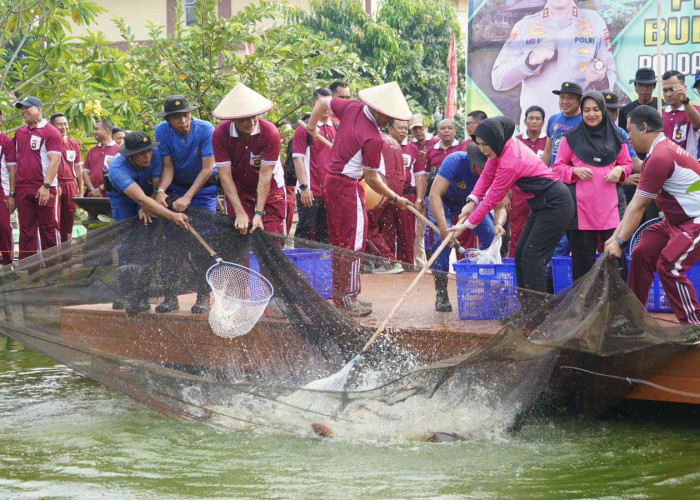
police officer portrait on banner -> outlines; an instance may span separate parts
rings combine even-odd
[[[584,92],[591,90],[608,90],[614,88],[617,72],[610,45],[610,35],[605,22],[597,11],[578,7],[576,0],[549,0],[542,11],[526,16],[517,22],[495,61],[492,71],[492,83],[495,91],[507,91],[521,85],[520,103],[521,113],[533,103],[543,107],[547,116],[557,114],[557,100],[548,96],[549,90],[559,87],[565,79],[579,84]],[[520,117],[521,125],[524,117]]]

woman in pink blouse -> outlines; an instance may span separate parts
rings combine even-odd
[[[604,96],[600,92],[592,91],[584,95],[581,101],[582,123],[576,128],[566,133],[560,145],[553,170],[571,191],[575,206],[575,216],[567,233],[572,253],[573,279],[577,280],[588,272],[594,264],[599,239],[606,242],[620,223],[618,183],[622,182],[632,171],[632,163],[626,143],[619,130],[607,114]],[[623,257],[620,263],[621,272],[626,276],[626,264]]]
[[[466,227],[472,229],[479,225],[493,208],[500,204],[511,189],[528,200],[531,211],[523,230],[515,252],[516,275],[518,287],[546,293],[546,275],[547,265],[573,216],[573,202],[568,189],[528,146],[513,137],[515,125],[510,118],[500,116],[482,121],[478,126],[472,138],[488,160],[460,215],[460,220],[467,216]],[[504,233],[503,229],[496,226],[495,233],[501,237]],[[523,309],[529,305],[521,296]]]

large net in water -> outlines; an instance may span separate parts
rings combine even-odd
[[[243,237],[234,229],[231,218],[191,210],[191,223],[223,259],[258,271],[274,286],[275,294],[263,315],[247,335],[226,340],[213,334],[205,315],[189,314],[196,293],[208,292],[205,276],[212,259],[189,233],[160,220],[146,227],[134,219],[105,227],[0,271],[0,325],[2,332],[91,377],[165,413],[235,428],[268,429],[302,435],[312,432],[309,423],[324,422],[341,435],[381,439],[423,435],[438,431],[467,435],[486,426],[515,427],[536,411],[570,411],[595,417],[630,391],[631,384],[614,376],[642,378],[672,360],[696,339],[682,327],[647,314],[609,263],[602,261],[570,290],[555,297],[516,289],[504,281],[495,295],[481,297],[484,303],[502,295],[516,295],[523,307],[509,318],[498,320],[464,320],[455,295],[480,286],[469,287],[449,276],[448,286],[454,313],[434,312],[434,273],[423,278],[381,339],[353,371],[344,390],[326,392],[304,389],[305,384],[339,371],[357,353],[419,271],[407,266],[403,274],[363,273],[360,299],[373,302],[373,316],[353,319],[333,306],[328,299],[337,285],[332,267],[387,269],[385,259],[259,231]],[[180,311],[157,315],[153,308],[167,292],[179,295]],[[152,302],[151,310],[134,315],[113,307],[115,302],[135,303],[145,298]],[[589,372],[611,375],[604,379]]]

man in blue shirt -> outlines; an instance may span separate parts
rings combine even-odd
[[[143,132],[137,131],[126,135],[124,144],[119,148],[119,154],[110,163],[108,173],[108,191],[115,223],[137,215],[147,226],[155,215],[170,221],[182,228],[187,229],[188,218],[185,214],[171,211],[159,204],[150,196],[161,175],[162,167],[162,159],[157,149],[158,143],[151,140],[149,136]],[[147,297],[143,294],[150,275],[148,263],[141,263],[142,258],[141,253],[148,253],[127,234],[119,249],[119,257],[120,263],[119,278],[123,293],[127,299],[126,310],[130,315],[150,309]]]
[[[582,117],[580,109],[580,102],[582,95],[582,90],[579,84],[571,82],[563,82],[560,90],[555,90],[551,92],[559,96],[559,105],[561,112],[550,117],[547,124],[547,143],[542,158],[545,163],[552,167],[556,160],[559,146],[566,132],[575,128],[582,122]]]
[[[428,228],[425,238],[426,252],[430,256],[448,235],[449,224],[454,225],[458,220],[459,215],[486,164],[486,159],[473,141],[468,147],[467,152],[456,152],[447,156],[439,169],[431,187],[427,204],[430,220],[436,223],[440,231],[440,235]],[[451,312],[452,308],[448,297],[447,288],[450,252],[444,250],[434,263],[432,269],[440,272],[433,273],[435,281],[436,295],[435,310],[441,312]],[[493,240],[495,228],[505,223],[506,214],[504,209],[500,208],[497,211],[498,224],[494,224],[494,217],[490,214],[472,231],[480,240],[482,249],[488,248]]]
[[[166,207],[168,195],[177,199],[172,202],[173,211],[182,212],[190,206],[216,213],[218,188],[214,176],[216,172],[212,142],[214,127],[207,121],[192,118],[191,112],[198,107],[192,106],[181,94],[165,98],[164,109],[159,116],[165,120],[156,126],[155,137],[160,144],[159,149],[163,159],[163,172],[156,192],[156,201]],[[179,304],[175,288],[176,277],[172,276],[165,282],[174,285],[166,288],[165,299],[155,310],[160,313],[170,312],[179,309]],[[192,309],[193,314],[205,313],[209,307],[209,295],[207,287],[204,282],[197,293],[197,300]],[[175,270],[181,267],[183,255],[171,254],[170,269]]]
[[[175,95],[166,98],[163,112],[158,115],[166,120],[156,125],[155,138],[160,144],[159,149],[163,159],[163,171],[156,194],[156,200],[165,206],[167,195],[178,197],[173,203],[173,210],[180,212],[191,206],[215,212],[217,207],[217,187],[214,176],[216,172],[212,142],[214,127],[210,122],[193,118],[190,112],[198,108],[190,105],[184,97]]]
[[[580,107],[580,101],[583,94],[581,86],[577,83],[564,81],[561,85],[560,90],[553,90],[552,93],[559,96],[559,107],[561,112],[549,118],[547,126],[547,141],[542,159],[551,168],[555,163],[560,143],[567,132],[577,127],[582,121],[582,117]],[[570,255],[570,248],[565,234],[556,249],[554,255],[557,256],[566,256]],[[552,268],[548,267],[548,274]]]

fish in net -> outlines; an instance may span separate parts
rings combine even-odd
[[[221,426],[311,435],[311,423],[326,422],[340,435],[370,435],[378,439],[436,431],[471,434],[482,424],[514,429],[534,416],[563,412],[595,416],[616,403],[633,387],[624,380],[598,377],[569,367],[615,376],[642,379],[679,356],[698,339],[696,331],[649,315],[606,260],[599,260],[589,274],[560,296],[517,290],[523,308],[499,327],[497,322],[460,323],[457,316],[442,316],[426,326],[421,319],[435,314],[425,294],[432,291],[430,280],[418,289],[400,321],[390,324],[386,335],[351,372],[343,391],[304,390],[305,384],[337,372],[361,349],[377,324],[347,317],[326,299],[338,282],[332,279],[335,267],[373,258],[356,252],[262,232],[240,235],[229,218],[189,208],[192,223],[225,261],[250,268],[252,258],[275,292],[266,309],[247,335],[227,339],[215,335],[205,317],[181,313],[160,315],[150,311],[134,315],[111,308],[115,301],[145,297],[156,303],[166,290],[175,290],[182,300],[205,287],[210,255],[188,234],[159,219],[147,227],[132,219],[113,224],[0,270],[0,327],[5,334],[160,411]],[[383,294],[394,301],[406,288],[387,280]],[[466,325],[475,330],[474,336],[456,334]],[[307,268],[291,258],[311,257]],[[491,333],[477,334],[488,326]],[[397,280],[384,276],[374,279]]]

